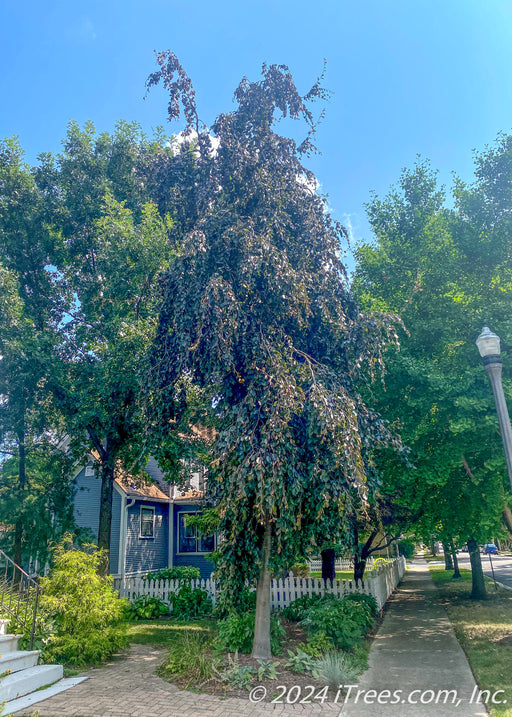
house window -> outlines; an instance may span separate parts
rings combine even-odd
[[[198,514],[190,512],[185,513],[178,513],[178,539],[179,553],[211,553],[215,548],[215,535],[204,535],[194,526],[186,525],[186,517]]]
[[[154,538],[155,510],[153,507],[141,507],[140,512],[140,538]]]

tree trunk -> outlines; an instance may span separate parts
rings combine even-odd
[[[359,581],[364,589],[364,581],[363,579],[367,560],[372,551],[371,547],[374,539],[378,533],[378,529],[373,529],[362,548],[359,545],[357,525],[354,525],[353,533],[354,535],[354,579],[357,588]]]
[[[254,636],[252,654],[252,658],[267,660],[271,659],[270,631],[270,580],[269,561],[271,552],[272,534],[272,525],[267,518],[263,540],[262,559],[262,564],[257,585],[257,592]]]
[[[26,484],[26,457],[25,436],[24,425],[17,435],[19,455],[18,482],[20,509],[21,513],[23,512],[24,502],[24,496]],[[15,522],[13,554],[13,561],[22,568],[23,554],[23,538],[24,530],[22,513]]]
[[[472,586],[471,599],[480,600],[486,599],[487,595],[485,585],[479,549],[476,539],[472,536],[467,542],[470,556],[472,575]]]
[[[508,531],[512,536],[512,512],[510,508],[506,503],[503,512],[503,520]]]
[[[459,568],[457,555],[453,541],[452,539],[450,542],[450,546],[453,563],[454,574],[453,575],[454,578],[460,578],[461,576]]]
[[[364,588],[364,574],[366,566],[366,559],[359,558],[356,554],[354,557],[354,576],[356,587],[357,587],[360,581],[362,587]]]
[[[111,536],[112,510],[114,478],[114,461],[107,459],[102,465],[102,469],[100,507],[98,534],[98,548],[103,549],[105,557],[101,565],[101,573],[106,576],[109,572],[109,556]]]
[[[335,552],[334,548],[329,548],[321,551],[322,567],[322,579],[334,581],[335,579]]]
[[[442,543],[443,547],[443,550],[445,562],[445,569],[448,570],[453,570],[453,565],[452,556],[448,546],[448,542],[444,542]]]

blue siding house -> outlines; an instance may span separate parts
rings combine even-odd
[[[145,469],[152,481],[142,485],[121,471],[116,478],[114,488],[110,552],[110,569],[112,574],[121,577],[168,567],[187,565],[199,567],[202,577],[209,577],[214,567],[209,555],[215,548],[215,536],[204,536],[194,527],[186,525],[186,516],[201,510],[202,486],[200,474],[193,474],[191,480],[191,490],[184,492],[165,482],[155,460],[151,459]],[[74,517],[77,527],[94,542],[97,538],[99,523],[100,495],[101,480],[96,473],[93,457],[88,465],[78,470],[74,478]]]

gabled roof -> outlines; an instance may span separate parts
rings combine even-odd
[[[115,476],[115,482],[126,495],[133,497],[142,497],[155,500],[169,502],[169,496],[165,493],[153,482],[146,482],[140,477],[133,476],[124,469],[118,461],[114,470]],[[91,451],[91,455],[95,462],[99,463],[100,457],[96,451]]]
[[[142,484],[139,479],[135,479],[125,472],[122,477],[116,475],[115,482],[128,496],[135,497],[145,497],[145,498],[161,500],[168,502],[169,498],[159,487],[154,484]]]

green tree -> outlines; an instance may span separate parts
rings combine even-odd
[[[174,157],[167,138],[160,133],[148,140],[136,125],[120,122],[113,134],[97,135],[90,122],[82,129],[71,122],[61,155],[41,154],[37,167],[29,168],[23,162],[23,154],[16,140],[6,140],[0,147],[0,259],[10,277],[5,286],[17,302],[0,331],[3,358],[0,367],[0,418],[3,447],[14,458],[5,466],[4,479],[10,498],[5,504],[14,510],[12,499],[16,498],[15,557],[20,562],[24,535],[29,537],[30,514],[21,507],[34,499],[35,482],[51,491],[41,474],[43,455],[40,449],[32,461],[33,481],[27,479],[28,453],[45,446],[47,476],[57,477],[57,460],[50,452],[64,432],[69,433],[76,460],[94,449],[102,480],[99,545],[109,551],[114,472],[118,464],[136,471],[147,453],[141,421],[140,398],[145,353],[152,341],[156,324],[158,294],[157,275],[172,259],[172,192],[160,178]],[[186,176],[186,158],[176,158],[177,170]]]
[[[333,542],[345,540],[353,507],[364,504],[373,449],[391,438],[380,418],[369,410],[359,396],[355,383],[379,364],[381,340],[391,329],[384,319],[361,314],[349,291],[339,252],[346,231],[327,214],[325,201],[312,190],[313,178],[301,163],[301,154],[312,150],[311,135],[315,127],[309,103],[326,97],[318,81],[304,98],[299,95],[286,66],[264,66],[261,82],[242,81],[235,93],[236,110],[219,116],[209,132],[200,126],[190,81],[172,52],[158,55],[159,70],[148,79],[149,88],[161,81],[170,92],[169,119],[176,118],[183,104],[190,145],[196,157],[196,221],[187,229],[179,256],[165,276],[163,300],[151,371],[154,421],[170,434],[170,444],[194,422],[215,427],[216,437],[209,447],[207,497],[218,513],[222,538],[217,553],[218,571],[234,606],[246,579],[258,582],[253,656],[270,658],[270,571],[279,572],[332,536]],[[277,116],[305,119],[310,132],[302,146],[273,132]]]
[[[57,268],[70,301],[60,331],[59,375],[52,388],[62,410],[76,458],[93,451],[101,480],[101,501],[97,543],[109,555],[113,491],[116,469],[123,467],[135,473],[143,466],[148,450],[142,423],[141,386],[147,348],[151,345],[156,325],[158,297],[158,273],[168,265],[173,253],[169,240],[173,221],[168,214],[161,216],[156,202],[165,202],[155,189],[155,202],[151,201],[150,188],[156,186],[157,168],[172,156],[167,139],[158,133],[154,139],[148,140],[136,125],[120,122],[114,133],[97,135],[91,122],[81,130],[75,122],[70,124],[62,153],[56,157],[43,155],[36,173],[38,185],[47,198],[49,220],[53,229],[63,240],[65,251]],[[108,571],[108,560],[102,566]]]
[[[493,231],[494,260],[488,261],[490,224],[498,218],[495,211],[487,229],[479,207],[489,206],[484,187],[493,183],[488,175],[470,190],[457,182],[455,210],[445,208],[444,197],[428,164],[420,161],[414,169],[403,173],[398,186],[383,201],[375,197],[367,208],[377,242],[360,247],[354,285],[356,294],[366,310],[393,311],[402,317],[406,330],[400,338],[400,351],[391,348],[385,362],[388,370],[384,389],[375,393],[377,408],[400,429],[403,440],[411,449],[412,469],[389,457],[385,471],[385,490],[415,513],[425,533],[441,529],[444,541],[470,542],[473,571],[473,595],[480,598],[485,592],[477,544],[497,532],[504,502],[503,479],[504,463],[495,414],[474,342],[484,322],[500,328],[506,316],[509,322],[509,269],[502,271],[509,235],[499,237]],[[495,260],[501,254],[501,267]]]
[[[62,317],[63,304],[57,275],[51,270],[51,263],[61,250],[60,241],[47,224],[45,197],[38,189],[33,174],[23,162],[23,152],[15,139],[0,142],[0,436],[0,447],[3,455],[0,520],[14,530],[7,533],[15,562],[21,564],[28,555],[24,548],[36,549],[35,539],[43,525],[49,528],[49,518],[40,520],[35,505],[41,506],[50,496],[45,497],[48,475],[53,474],[59,486],[58,493],[65,490],[65,478],[50,455],[51,433],[58,423],[58,415],[52,402],[49,388],[54,372],[53,356],[58,342],[58,325]],[[60,499],[52,504],[54,509],[66,502]],[[54,516],[56,525],[60,524],[61,511]]]

